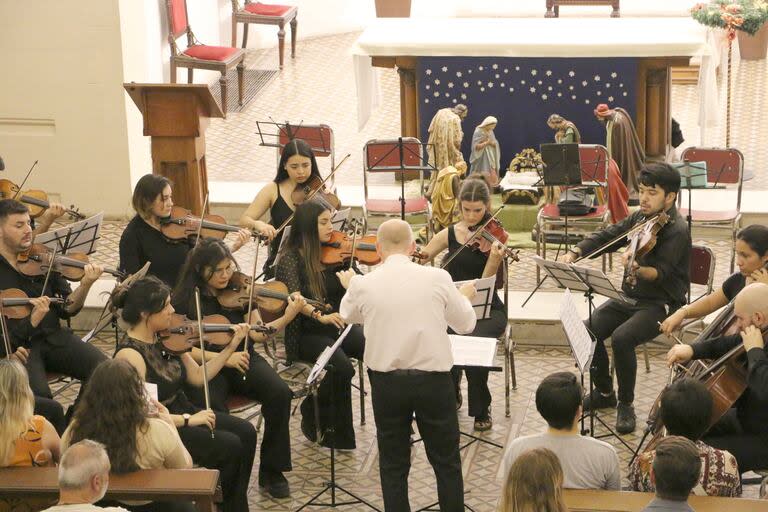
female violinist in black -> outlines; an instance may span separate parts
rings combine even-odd
[[[291,470],[290,438],[289,425],[291,400],[293,395],[289,387],[262,356],[255,352],[252,342],[246,352],[242,346],[231,355],[218,375],[211,380],[209,386],[211,405],[215,411],[227,412],[226,399],[233,392],[261,402],[261,413],[265,420],[265,430],[260,452],[259,485],[276,498],[286,498],[290,495],[289,485],[282,472]],[[251,324],[260,323],[261,319],[257,307],[253,308],[250,319],[246,319],[247,306],[231,309],[222,306],[217,297],[218,293],[228,288],[237,265],[230,251],[221,240],[207,239],[199,243],[189,254],[173,296],[172,302],[175,310],[191,319],[197,319],[194,289],[198,286],[201,292],[201,306],[203,315],[224,315],[231,323],[245,322]],[[290,297],[284,314],[267,325],[278,331],[283,329],[300,311],[307,303],[299,294]],[[188,390],[190,398],[198,405],[205,403],[201,388]],[[220,346],[210,345],[206,357],[210,360],[217,356]],[[202,358],[201,351],[193,347],[192,356],[198,363]],[[252,341],[262,341],[264,334],[251,332]]]
[[[122,233],[119,245],[119,269],[129,274],[135,273],[148,262],[152,262],[147,274],[156,276],[168,286],[173,287],[176,283],[179,272],[188,252],[191,247],[192,240],[174,241],[169,240],[161,233],[161,220],[170,216],[173,205],[172,194],[172,185],[169,179],[163,176],[148,174],[139,179],[133,193],[132,204],[136,214]],[[235,252],[250,239],[250,232],[242,229],[231,249]]]
[[[117,346],[115,358],[125,360],[135,367],[144,381],[157,385],[158,399],[168,410],[178,430],[179,436],[197,465],[220,470],[223,498],[223,509],[228,512],[248,512],[247,490],[256,449],[256,431],[251,423],[230,415],[201,409],[193,405],[184,391],[185,384],[203,386],[203,370],[187,352],[180,355],[166,351],[158,339],[158,333],[169,328],[174,309],[170,303],[170,289],[153,275],[135,281],[128,289],[120,288],[113,293],[113,303],[120,311],[121,318],[128,326],[126,336]],[[232,340],[207,366],[208,379],[215,377],[243,340],[247,332],[247,325],[239,324]]]
[[[322,314],[309,305],[304,307],[301,314],[286,327],[285,340],[286,353],[289,360],[314,361],[323,350],[334,343],[345,324],[337,311],[345,291],[336,274],[340,267],[327,267],[322,264],[320,256],[322,242],[329,240],[333,231],[331,212],[318,202],[310,200],[297,207],[291,230],[277,265],[276,278],[287,285],[289,292],[299,291],[305,297],[320,300],[331,305],[333,312],[329,314]],[[355,449],[355,437],[352,414],[351,381],[355,371],[348,357],[362,358],[364,351],[364,339],[362,327],[355,324],[343,341],[341,347],[331,358],[334,394],[335,426],[334,443],[336,448]],[[331,383],[328,375],[319,386],[318,393],[320,430],[323,434],[330,427]],[[306,437],[314,441],[316,428],[313,399],[309,397],[301,403],[302,421],[302,430]],[[328,440],[324,435],[322,444],[328,445]]]
[[[423,262],[431,261],[444,250],[449,250],[445,258],[449,258],[473,235],[471,228],[481,225],[488,220],[490,205],[490,192],[484,180],[470,177],[464,181],[459,193],[461,220],[436,234],[422,251],[427,257]],[[495,242],[488,253],[484,253],[475,248],[465,247],[445,268],[456,282],[493,276],[497,274],[499,267],[503,260],[504,246]],[[482,431],[488,430],[492,427],[491,408],[491,395],[487,385],[488,370],[476,368],[466,369],[468,384],[468,414],[475,418],[474,425],[475,430]],[[496,293],[494,295],[489,319],[477,320],[476,328],[469,336],[496,338],[503,333],[508,321],[504,305]],[[457,402],[461,406],[461,394],[460,389],[461,371],[455,368],[452,372],[456,388]]]
[[[282,232],[276,235],[276,230],[293,214],[296,207],[291,196],[297,185],[304,183],[313,176],[320,178],[320,174],[315,156],[309,144],[301,139],[294,139],[283,148],[274,180],[261,189],[240,219],[239,225],[243,227],[256,230],[271,240],[269,255],[263,268],[267,279],[274,277],[275,271],[273,267],[278,247],[282,238]],[[259,221],[269,211],[270,223]]]

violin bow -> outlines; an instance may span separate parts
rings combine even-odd
[[[250,326],[253,305],[253,301],[255,286],[257,268],[259,248],[259,244],[257,241],[255,251],[254,262],[251,275],[250,274],[251,283],[250,281],[249,297],[247,311],[246,321]],[[244,351],[248,352],[249,346],[250,330],[244,339]],[[245,373],[243,375],[243,380],[247,379]]]
[[[206,410],[211,410],[210,403],[210,398],[206,360],[205,347],[205,340],[202,319],[202,312],[200,291],[199,287],[196,286],[194,290],[195,298],[195,304],[197,316],[198,329],[200,342],[201,357],[203,374],[203,385]],[[211,429],[211,439],[215,438],[213,429]]]
[[[9,360],[11,359],[12,351],[11,343],[8,330],[3,308],[4,308],[2,299],[0,299],[0,326],[2,330],[3,341],[7,359]]]
[[[498,214],[505,206],[503,203],[483,224],[480,228],[476,229],[463,245],[460,247],[441,265],[440,269],[445,269],[458,254],[466,247],[477,238],[488,225],[491,221],[495,219]]]
[[[59,246],[55,246],[52,251],[52,254],[49,261],[49,267],[47,271],[40,297],[45,296],[45,291],[48,284],[51,273],[53,268],[55,264],[55,260],[58,247]]]
[[[22,188],[31,174],[33,170],[36,166],[38,164],[38,160],[35,160],[35,161],[30,168],[26,175],[24,179],[19,186],[17,191],[14,195],[13,199],[15,200],[19,195],[21,192]]]
[[[199,219],[199,223],[196,235],[195,246],[196,248],[200,242],[200,237],[204,222],[204,217],[208,202],[209,197],[208,193],[206,193],[200,217]]]

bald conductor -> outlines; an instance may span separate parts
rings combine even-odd
[[[745,350],[747,361],[747,388],[739,400],[705,435],[702,441],[711,446],[731,452],[736,457],[740,472],[768,467],[768,359],[762,331],[768,328],[768,284],[754,283],[744,287],[734,300],[734,312],[738,320],[740,333],[701,341],[691,345],[676,345],[667,353],[667,361],[670,365],[696,359],[717,359],[742,344]]]
[[[379,227],[376,246],[383,264],[365,276],[355,276],[352,271],[339,272],[339,278],[347,290],[340,307],[340,313],[346,322],[363,324],[366,339],[365,362],[369,370],[380,460],[380,474],[386,511],[410,511],[407,480],[410,467],[410,428],[414,414],[430,462],[436,474],[440,511],[460,511],[464,509],[463,486],[459,448],[459,433],[454,389],[450,372],[453,362],[448,327],[461,334],[469,333],[475,328],[476,316],[469,299],[477,293],[472,283],[458,290],[445,270],[413,264],[408,256],[415,250],[415,244],[410,226],[402,220],[388,220]]]

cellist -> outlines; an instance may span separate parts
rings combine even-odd
[[[635,430],[636,418],[633,406],[637,364],[635,347],[658,335],[658,323],[685,303],[689,282],[690,237],[685,223],[674,205],[680,188],[680,174],[666,163],[647,164],[640,172],[640,209],[621,221],[589,236],[572,248],[565,258],[565,262],[571,262],[580,256],[587,256],[603,245],[617,239],[607,250],[616,250],[621,244],[621,235],[626,233],[634,226],[663,212],[670,218],[656,235],[656,245],[649,253],[633,261],[628,250],[621,255],[627,274],[634,273],[636,284],[632,285],[625,279],[622,284],[623,293],[636,302],[632,305],[622,301],[610,299],[595,310],[592,316],[592,325],[586,324],[597,339],[591,372],[596,387],[592,395],[584,398],[583,410],[617,407],[616,430],[623,435]],[[618,385],[618,403],[609,369],[609,361],[604,342],[610,335],[612,342],[613,359]]]
[[[737,402],[706,434],[703,441],[711,446],[731,452],[736,458],[741,472],[768,467],[768,356],[763,338],[762,330],[768,327],[768,285],[761,283],[753,283],[744,288],[735,298],[734,311],[740,330],[738,334],[705,340],[689,345],[677,344],[667,353],[667,363],[671,365],[697,359],[717,359],[743,343],[747,359],[747,389]]]

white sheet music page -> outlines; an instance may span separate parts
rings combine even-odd
[[[307,382],[308,384],[316,380],[318,375],[325,367],[333,354],[338,348],[351,330],[353,324],[349,324],[342,332],[336,341],[332,346],[325,348],[316,361],[307,378]]]
[[[490,277],[463,281],[458,281],[454,282],[457,289],[466,283],[474,282],[477,293],[470,301],[476,314],[478,320],[486,319],[490,318],[490,308],[495,290],[496,275]]]
[[[494,359],[497,340],[493,338],[478,337],[455,335],[449,335],[452,347],[454,365],[467,366],[490,367],[494,366]]]
[[[593,351],[593,343],[590,335],[579,315],[570,290],[566,288],[561,304],[560,311],[560,318],[577,364],[581,373],[585,373],[589,366]]]

